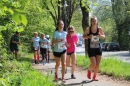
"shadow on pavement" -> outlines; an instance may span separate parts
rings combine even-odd
[[[64,85],[70,86],[74,86],[75,85],[80,86],[78,85],[83,86],[83,84],[85,84],[93,82],[92,80],[85,80],[80,83],[76,83],[66,84]]]

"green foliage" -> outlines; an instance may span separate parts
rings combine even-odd
[[[82,24],[82,15],[80,10],[78,9],[74,12],[71,22],[70,26],[71,25],[73,25],[75,28],[76,33],[83,33]]]
[[[26,26],[27,24],[27,19],[25,15],[17,13],[15,13],[12,15],[12,19],[15,21],[16,25],[21,23]]]
[[[128,71],[130,71],[130,67],[129,69],[130,64],[126,62],[126,63],[121,61],[121,60],[110,58],[106,59],[103,59],[101,65],[101,71],[104,73],[117,78],[123,78],[127,80],[130,80],[126,77],[130,77],[130,75]]]
[[[97,16],[98,20],[98,24],[100,28],[101,27],[103,29],[104,33],[106,36],[105,40],[101,40],[104,41],[111,42],[111,41],[115,42],[113,41],[117,42],[117,37],[116,24],[113,18],[112,7],[111,6],[111,2],[109,1],[99,1],[98,3],[97,1],[98,5],[94,7],[93,8],[93,15]]]
[[[129,74],[130,68],[130,64],[126,62],[123,62],[115,57],[109,57],[111,58],[106,58],[101,60],[100,67],[99,71],[104,74],[109,75],[107,76],[112,76],[116,78],[128,80],[130,80],[129,76],[130,78],[130,72]],[[77,65],[80,66],[87,68],[89,67],[90,63],[89,59],[83,56],[78,55],[76,61]]]
[[[76,61],[77,65],[82,66],[80,67],[88,68],[90,63],[89,58],[90,57],[86,57],[82,55],[77,55]]]
[[[14,58],[14,60],[4,60],[0,61],[1,65],[0,66],[1,71],[0,69],[0,86],[2,85],[3,86],[26,86],[24,85],[29,86],[43,86],[41,85],[48,86],[57,86],[56,83],[53,83],[53,77],[48,71],[48,75],[46,76],[42,74],[42,73],[38,71],[33,69],[31,63],[30,64],[31,59],[29,54],[28,56],[27,53],[25,57],[25,53],[20,53],[22,54],[21,56],[23,57],[19,57],[19,59],[17,62]]]

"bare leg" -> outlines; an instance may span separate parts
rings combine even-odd
[[[71,56],[72,61],[71,64],[72,64],[71,68],[71,72],[73,75],[76,67],[76,65],[75,67],[76,61],[76,53],[73,53]]]
[[[87,76],[90,80],[91,78],[91,70],[93,70],[95,68],[96,64],[96,58],[94,56],[89,58],[91,63],[88,69]]]
[[[62,79],[64,79],[65,72],[66,66],[66,53],[65,53],[61,56],[62,68]]]
[[[37,50],[37,58],[39,64],[40,61],[40,50]]]
[[[96,65],[94,69],[94,75],[96,75],[99,69],[99,67],[101,59],[101,55],[97,55],[96,58]]]
[[[60,65],[60,58],[59,57],[55,57],[55,63],[56,61],[55,69],[55,73],[58,74],[58,69]]]
[[[48,62],[49,64],[50,54],[49,55],[50,51],[49,48],[47,52],[48,52],[48,56],[47,54],[48,58]]]
[[[15,55],[16,61],[18,58],[18,53],[19,52],[15,51]]]
[[[69,67],[70,65],[70,55],[67,55],[66,60],[66,67]]]
[[[36,60],[36,51],[34,51],[34,60]]]
[[[96,58],[94,57],[90,57],[90,61],[91,63],[88,69],[90,71],[94,69],[96,65]]]

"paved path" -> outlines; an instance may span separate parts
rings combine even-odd
[[[76,79],[72,79],[70,78],[71,76],[71,71],[69,66],[66,76],[65,74],[66,83],[64,83],[66,86],[130,86],[130,82],[124,81],[115,80],[110,77],[106,77],[108,76],[98,74],[99,81],[93,81],[89,79],[87,79],[86,74],[86,70],[85,70],[81,68],[77,67],[75,73]],[[55,68],[54,70],[55,64],[54,60],[51,60],[50,63],[48,63],[44,65],[41,64],[43,63],[37,64],[32,63],[32,66],[36,69],[44,73],[44,74],[48,74],[47,73],[49,70],[54,76]],[[59,78],[61,78],[61,66],[59,69]],[[59,85],[57,86],[63,86],[63,83],[62,84],[60,79],[58,82]]]

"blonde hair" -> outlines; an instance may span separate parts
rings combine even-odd
[[[73,27],[72,25],[68,27],[68,31],[71,29],[75,30],[74,25]]]
[[[45,36],[44,32],[43,34],[42,32],[41,36],[44,35]]]
[[[34,34],[38,34],[38,32],[34,32]]]

